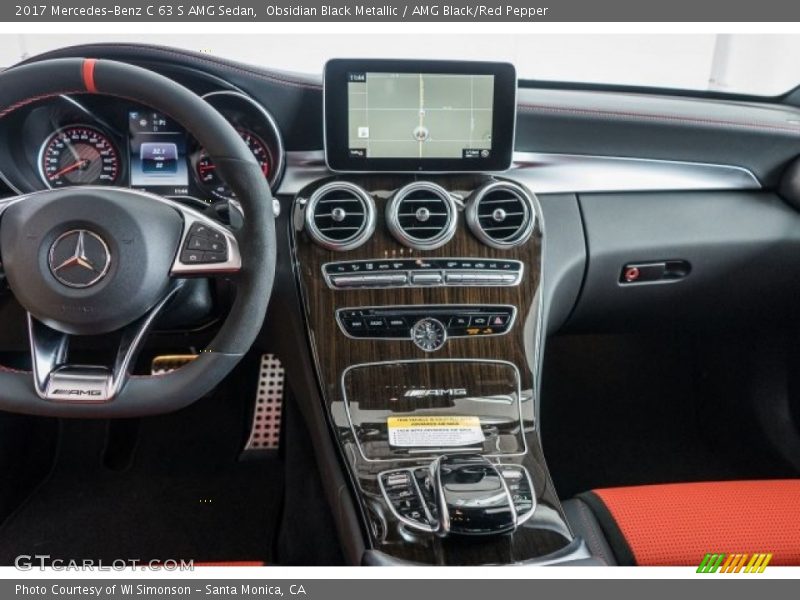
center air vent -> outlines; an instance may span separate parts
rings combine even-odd
[[[331,182],[317,189],[309,200],[305,214],[306,229],[313,239],[323,247],[333,250],[350,250],[360,246],[373,234],[375,227],[375,206],[372,197],[360,187],[347,182]]]
[[[455,203],[447,190],[438,185],[428,182],[414,182],[398,190],[387,204],[386,215],[387,224],[394,237],[405,246],[420,250],[432,250],[440,247],[451,239],[455,231],[457,220],[457,212]]]
[[[498,249],[509,248],[524,243],[531,235],[535,221],[534,205],[531,196],[520,186],[507,182],[491,182],[475,190],[468,202],[466,212],[467,222],[474,235],[487,245]]]

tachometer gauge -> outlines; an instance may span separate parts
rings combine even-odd
[[[45,184],[52,188],[77,185],[115,185],[120,175],[120,165],[119,152],[107,135],[93,127],[80,125],[64,127],[51,135],[44,143],[40,151],[40,174]]]
[[[229,186],[216,174],[216,167],[206,151],[202,149],[197,156],[195,167],[196,176],[201,185],[210,193],[219,199],[228,200],[234,196]],[[265,178],[269,181],[272,170],[272,157],[266,144],[254,133],[246,129],[238,128],[237,130],[260,166]]]

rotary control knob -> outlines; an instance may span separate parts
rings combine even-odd
[[[447,339],[447,330],[443,323],[436,319],[432,318],[423,318],[415,323],[411,330],[411,336],[415,345],[424,351],[431,352],[438,350],[443,347]]]

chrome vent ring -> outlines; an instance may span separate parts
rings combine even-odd
[[[457,224],[457,206],[449,192],[439,185],[429,182],[415,182],[398,189],[387,204],[386,211],[387,226],[394,237],[405,246],[419,250],[433,250],[446,244],[454,235]]]
[[[316,243],[330,250],[342,251],[355,249],[367,241],[374,231],[376,222],[375,205],[373,197],[362,188],[352,183],[341,181],[335,181],[326,184],[317,189],[308,200],[305,212],[306,230]]]
[[[511,182],[501,181],[494,181],[477,188],[468,200],[466,210],[467,223],[474,235],[486,245],[499,249],[511,248],[527,241],[530,237],[534,227],[536,218],[533,198],[524,188]]]

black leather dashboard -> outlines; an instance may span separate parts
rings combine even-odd
[[[772,102],[738,101],[623,92],[603,92],[591,90],[558,90],[530,87],[524,83],[518,95],[517,151],[527,151],[636,157],[737,165],[751,170],[765,186],[774,186],[788,161],[800,154],[800,108]],[[29,60],[73,56],[100,57],[141,63],[183,80],[190,79],[207,86],[216,80],[241,89],[263,103],[274,115],[284,135],[287,150],[322,150],[322,78],[262,69],[196,53],[168,48],[128,44],[95,44],[62,49],[35,57]]]

